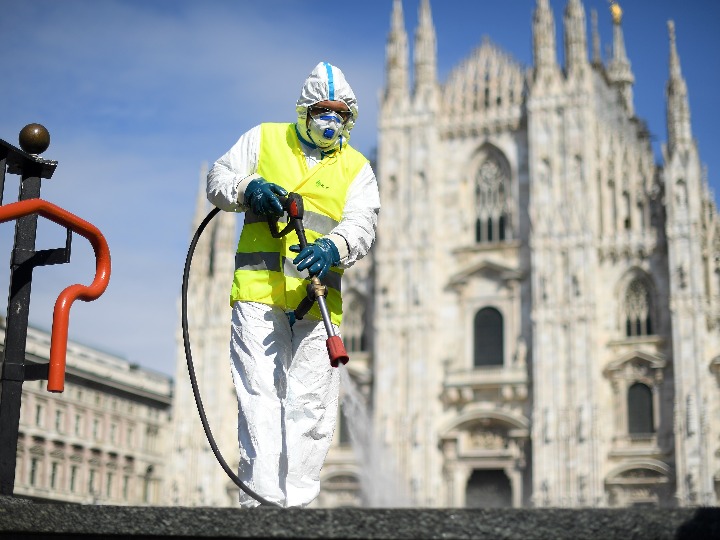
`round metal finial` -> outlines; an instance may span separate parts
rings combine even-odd
[[[50,135],[48,131],[42,124],[32,123],[25,126],[19,133],[19,143],[22,150],[30,154],[37,155],[42,154],[49,147],[50,141]]]

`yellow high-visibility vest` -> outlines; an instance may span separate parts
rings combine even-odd
[[[260,149],[257,173],[266,180],[281,186],[289,192],[299,193],[303,197],[304,209],[303,223],[308,243],[328,234],[340,222],[349,186],[368,159],[348,145],[331,156],[326,157],[317,165],[309,170],[293,124],[266,123],[261,125]],[[248,208],[237,248],[235,270],[230,299],[231,306],[235,301],[252,301],[277,306],[285,310],[295,309],[307,294],[308,271],[299,272],[291,260],[298,255],[288,249],[291,245],[300,243],[294,230],[282,238],[272,238],[265,215],[260,217]],[[322,281],[328,288],[326,302],[333,324],[340,325],[342,317],[341,283],[342,270],[333,266]],[[317,302],[306,317],[321,319]]]

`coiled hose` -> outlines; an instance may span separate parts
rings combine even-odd
[[[183,276],[182,286],[181,313],[183,341],[189,376],[194,397],[206,437],[217,460],[230,479],[245,493],[265,506],[281,507],[280,505],[265,499],[246,486],[232,470],[222,456],[212,434],[203,405],[198,386],[192,358],[188,327],[187,312],[187,295],[192,258],[197,244],[202,233],[208,224],[221,209],[213,208],[200,225],[192,238],[186,259]]]

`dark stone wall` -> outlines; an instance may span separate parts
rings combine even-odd
[[[187,538],[210,539],[251,538],[405,539],[444,538],[486,540],[580,540],[584,539],[613,540],[654,539],[661,540],[720,540],[720,508],[672,509],[594,509],[580,510],[558,509],[355,509],[309,510],[262,507],[250,510],[219,508],[92,506],[60,504],[41,504],[9,498],[0,499],[0,536],[15,539],[138,539]]]

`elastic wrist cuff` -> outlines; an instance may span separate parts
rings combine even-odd
[[[238,203],[243,204],[248,204],[245,200],[245,192],[250,182],[254,180],[263,178],[258,174],[254,173],[239,180],[237,187],[237,191],[238,195],[237,197]]]
[[[349,253],[349,248],[345,238],[338,234],[331,233],[323,237],[333,242],[338,251],[340,262],[347,257]]]

